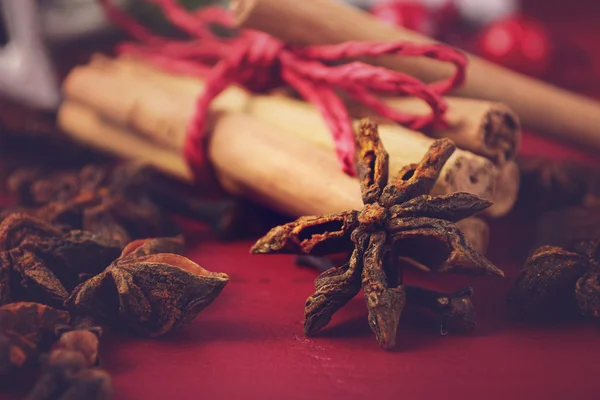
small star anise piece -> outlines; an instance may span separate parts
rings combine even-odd
[[[69,315],[66,311],[58,310],[42,304],[27,302],[18,302],[5,305],[0,307],[0,376],[22,366],[44,350],[44,346],[49,346],[55,335],[55,327],[69,323]]]
[[[306,301],[304,332],[310,335],[326,325],[334,313],[362,289],[367,303],[369,323],[381,346],[387,349],[395,346],[397,326],[406,301],[406,295],[396,260],[401,256],[411,258],[435,271],[503,275],[501,271],[480,254],[474,250],[454,223],[489,207],[491,203],[469,193],[455,193],[443,196],[429,195],[445,163],[456,148],[451,139],[436,140],[420,163],[408,165],[388,181],[388,156],[379,138],[377,125],[363,120],[357,138],[357,168],[364,207],[361,211],[350,211],[317,217],[302,217],[295,221],[272,229],[252,247],[251,253],[285,253],[323,255],[352,250],[348,264],[326,270],[315,281],[316,293]]]
[[[100,274],[79,285],[67,300],[65,306],[76,313],[92,315],[103,321],[119,326],[126,326],[132,331],[144,336],[157,337],[174,330],[186,327],[201,311],[215,300],[227,283],[229,278],[226,274],[209,272],[184,256],[165,252],[180,249],[181,245],[177,239],[165,238],[134,241],[124,249],[122,255]]]

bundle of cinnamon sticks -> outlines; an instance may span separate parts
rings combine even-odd
[[[230,193],[251,198],[292,216],[325,213],[360,207],[361,199],[357,181],[341,172],[335,156],[333,141],[319,113],[309,104],[281,94],[254,95],[238,87],[230,87],[213,102],[209,156],[221,185]],[[88,64],[74,68],[63,83],[64,101],[59,112],[59,124],[72,138],[120,157],[150,163],[170,175],[191,183],[192,174],[181,153],[188,125],[193,116],[195,101],[204,86],[200,79],[170,74],[132,57],[111,58],[96,54]],[[448,116],[451,128],[432,134],[453,138],[460,147],[447,164],[436,186],[437,194],[466,190],[496,202],[487,214],[496,217],[507,214],[516,199],[519,173],[514,160],[520,141],[520,131],[517,117],[507,107],[496,103],[451,98]],[[382,139],[390,157],[391,170],[398,170],[406,164],[419,161],[434,139],[402,127],[381,121],[380,128]],[[474,231],[471,239],[485,247],[487,240],[487,226],[482,220],[474,219],[463,222],[464,229]],[[414,112],[428,112],[426,105],[410,99],[390,99],[392,105]],[[357,118],[364,115],[364,111],[350,106]]]
[[[321,115],[312,105],[281,93],[258,95],[231,85],[212,102],[209,126],[211,130],[208,155],[219,183],[228,192],[253,199],[291,217],[337,212],[351,208],[358,209],[362,205],[358,181],[342,172],[336,159],[333,140]],[[194,116],[196,99],[203,90],[204,82],[198,78],[169,73],[131,56],[109,57],[95,54],[88,64],[74,68],[63,82],[64,101],[59,111],[58,121],[62,129],[79,141],[119,157],[150,163],[167,174],[192,183],[192,174],[182,153],[188,127]],[[418,162],[436,137],[450,137],[459,148],[445,166],[434,190],[435,195],[460,191],[469,192],[493,201],[494,205],[484,212],[488,217],[495,218],[508,214],[516,200],[519,183],[519,171],[514,160],[519,150],[521,139],[519,117],[507,106],[498,102],[468,98],[448,97],[447,128],[420,133],[380,119],[380,135],[389,154],[391,171],[396,171],[408,163]],[[463,221],[461,227],[470,239],[483,251],[487,245],[488,235],[487,223],[475,217]],[[387,103],[405,113],[429,113],[429,107],[421,100],[409,98],[389,98]],[[364,116],[378,117],[348,100],[347,105],[355,121]],[[232,2],[233,7],[239,6],[240,2]]]

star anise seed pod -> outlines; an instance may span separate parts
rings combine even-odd
[[[169,238],[160,238],[135,241],[124,249],[122,255],[100,274],[88,280],[76,288],[64,304],[76,314],[91,315],[116,326],[124,326],[141,335],[155,337],[163,335],[170,331],[187,326],[202,310],[213,302],[228,282],[228,276],[223,273],[215,273],[206,270],[187,258],[173,253],[163,253],[179,248],[177,241]]]
[[[369,121],[362,121],[357,138],[357,168],[364,207],[361,211],[350,210],[342,213],[320,216],[302,217],[293,222],[273,228],[252,247],[251,253],[288,253],[320,255],[352,250],[351,258],[345,265],[328,269],[315,280],[315,293],[306,301],[304,330],[308,336],[326,325],[333,314],[359,292],[362,286],[367,304],[369,324],[381,346],[387,349],[394,347],[399,319],[406,301],[404,287],[395,262],[399,256],[412,258],[435,271],[481,273],[503,276],[502,272],[471,247],[454,222],[474,214],[490,206],[490,202],[468,193],[456,193],[440,196],[429,196],[444,164],[455,150],[455,144],[447,138],[435,141],[420,163],[406,166],[388,182],[388,156],[379,138],[377,126]]]

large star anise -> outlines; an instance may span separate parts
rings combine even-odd
[[[357,137],[357,172],[359,177],[364,207],[361,211],[352,210],[330,215],[302,217],[293,222],[273,228],[252,247],[251,253],[287,253],[321,255],[353,250],[350,259],[345,265],[329,269],[320,275],[315,282],[316,292],[306,301],[304,331],[309,335],[325,326],[335,312],[359,292],[362,287],[367,302],[369,323],[381,346],[387,349],[394,348],[398,324],[406,299],[401,273],[395,263],[399,256],[411,258],[436,271],[450,272],[487,273],[503,276],[502,272],[471,247],[455,223],[488,207],[492,204],[470,193],[455,193],[442,196],[429,196],[444,164],[456,149],[451,139],[436,140],[419,164],[409,164],[388,182],[388,156],[379,138],[377,126],[369,121],[362,121]]]
[[[188,326],[199,313],[216,299],[229,280],[227,274],[208,271],[186,257],[173,253],[181,250],[181,246],[177,239],[170,238],[139,239],[126,246],[120,257],[102,272],[76,287],[65,302],[65,306],[74,314],[90,315],[114,326],[125,327],[141,335],[155,337],[163,335],[168,332]]]

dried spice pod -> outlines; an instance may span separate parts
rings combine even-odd
[[[55,327],[69,323],[69,315],[66,311],[58,310],[42,304],[27,302],[18,302],[5,305],[0,307],[0,375],[20,367],[37,356],[40,352],[45,350],[44,346],[49,346],[54,338]]]
[[[543,246],[536,250],[527,260],[523,270],[517,278],[508,295],[508,302],[509,308],[514,316],[519,319],[540,320],[556,319],[562,317],[576,314],[577,306],[575,295],[575,286],[577,282],[586,272],[590,266],[590,261],[588,257],[553,246]]]
[[[41,356],[42,373],[26,399],[32,400],[61,399],[108,399],[112,397],[112,381],[108,373],[98,368],[99,363],[98,348],[101,329],[89,323],[89,319],[76,322],[71,326],[61,328],[62,332],[59,339],[52,347],[49,353]]]
[[[461,289],[449,294],[439,292],[420,287],[412,286],[406,286],[407,305],[415,305],[427,308],[437,314],[440,319],[440,332],[443,336],[450,332],[463,332],[471,330],[476,327],[476,317],[474,305],[472,301],[473,289],[469,288]]]
[[[579,308],[583,315],[590,316],[597,318],[600,317],[600,266],[595,264],[595,267],[584,274],[576,283],[575,294]]]
[[[0,300],[5,303],[9,301],[22,300],[35,301],[61,308],[70,291],[81,282],[82,275],[95,275],[102,271],[120,255],[121,248],[119,243],[106,238],[83,231],[75,231],[63,232],[44,222],[23,214],[14,214],[0,224],[0,249],[5,250],[0,252],[0,275],[3,279],[0,284]]]
[[[272,229],[252,247],[251,252],[257,254],[275,253],[328,254],[352,250],[349,262],[344,265],[326,270],[315,281],[315,294],[306,301],[304,333],[311,335],[327,324],[334,313],[362,289],[365,295],[369,316],[369,323],[381,346],[387,349],[395,347],[397,326],[406,301],[405,289],[396,262],[399,257],[410,257],[435,271],[486,274],[504,276],[502,272],[472,248],[454,222],[470,216],[490,206],[489,202],[471,194],[459,193],[443,196],[429,196],[444,164],[456,149],[452,141],[445,139],[435,141],[419,164],[408,165],[388,181],[388,156],[379,138],[377,125],[363,119],[357,137],[357,168],[364,206],[361,211],[351,211],[318,217],[302,217],[295,221]]]
[[[186,326],[206,307],[214,301],[228,282],[228,278],[226,274],[207,271],[192,261],[182,256],[170,253],[153,253],[170,247],[173,243],[163,243],[164,239],[153,239],[145,241],[138,241],[138,248],[134,245],[127,247],[120,258],[116,260],[103,272],[77,287],[65,303],[67,307],[77,313],[92,315],[115,326],[124,326],[140,335],[156,337]]]

